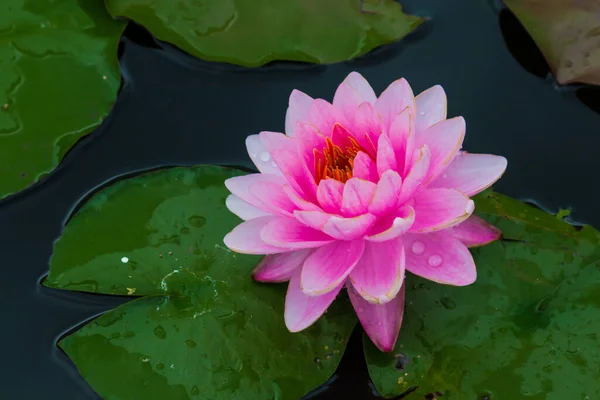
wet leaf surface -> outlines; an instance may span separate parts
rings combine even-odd
[[[304,332],[293,334],[287,331],[282,318],[286,285],[266,285],[253,282],[249,274],[260,258],[232,253],[222,243],[222,237],[240,221],[225,208],[225,198],[229,194],[223,183],[226,178],[243,174],[239,171],[215,166],[201,166],[192,168],[175,168],[148,173],[112,184],[92,197],[69,221],[61,238],[57,241],[46,286],[63,289],[109,294],[144,296],[107,313],[60,341],[59,345],[74,362],[82,375],[104,399],[162,398],[169,399],[297,399],[324,382],[334,373],[356,321],[346,298],[339,298],[319,322]]]
[[[332,63],[351,59],[368,52],[378,46],[398,40],[416,28],[425,19],[404,14],[400,5],[392,0],[290,0],[286,1],[268,0],[245,1],[239,0],[208,1],[204,0],[106,0],[107,8],[112,15],[127,17],[147,27],[158,39],[172,43],[187,52],[204,60],[225,62],[247,66],[259,66],[275,60],[287,60],[317,63]]]
[[[600,234],[588,225],[579,230],[553,215],[501,195],[487,192],[476,199],[476,211],[504,231],[504,240],[472,250],[478,269],[478,280],[468,287],[451,287],[424,280],[411,275],[407,277],[406,310],[403,325],[395,350],[390,354],[381,353],[365,338],[365,351],[372,379],[383,394],[391,396],[419,387],[409,398],[418,398],[437,391],[444,394],[443,399],[478,399],[487,396],[491,399],[594,399],[599,397],[600,355],[597,351],[599,344],[600,321],[597,317],[600,311]],[[398,353],[407,359],[402,370],[397,368]]]
[[[117,48],[124,23],[115,21],[107,13],[100,1],[85,2],[73,0],[48,1],[44,0],[4,0],[0,6],[0,177],[0,198],[27,188],[56,167],[69,149],[81,138],[97,127],[108,113],[116,97],[120,82]]]
[[[572,1],[552,0],[543,1],[535,0],[506,0],[505,3],[521,22],[535,41],[546,58],[555,75],[558,82],[564,84],[579,82],[600,85],[600,3],[594,0],[576,0]]]

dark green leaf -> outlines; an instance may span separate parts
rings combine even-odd
[[[55,168],[74,143],[97,127],[109,111],[115,99],[120,82],[120,76],[117,55],[117,46],[124,23],[114,21],[99,1],[55,0],[3,0],[0,5],[0,161],[0,199],[28,187]]]
[[[397,346],[392,354],[380,353],[368,340],[364,340],[370,373],[379,390],[387,396],[397,395],[413,387],[420,387],[408,397],[423,398],[427,393],[444,392],[444,399],[481,399],[487,394],[490,399],[528,400],[533,399],[600,399],[600,356],[598,352],[600,325],[600,235],[592,227],[585,227],[580,231],[554,216],[499,194],[488,193],[476,198],[477,212],[504,231],[504,240],[473,250],[478,270],[478,280],[468,287],[454,287],[442,285],[412,276],[407,277],[406,311]],[[399,364],[405,364],[404,369],[395,368]]]
[[[150,173],[115,183],[92,197],[71,219],[56,245],[46,286],[108,294],[150,295],[124,305],[94,320],[59,343],[94,389],[105,399],[186,399],[195,397],[214,400],[245,399],[297,399],[329,378],[335,370],[355,322],[346,299],[339,299],[315,325],[302,333],[288,333],[283,320],[285,285],[266,285],[253,282],[249,274],[260,258],[233,253],[222,244],[222,239],[240,220],[225,208],[225,199],[228,193],[223,183],[226,178],[242,174],[236,170],[213,166],[201,166],[192,168],[174,168]]]
[[[559,83],[566,84],[577,82],[600,85],[600,3],[596,0],[579,0],[575,1],[553,0],[506,0],[506,4],[517,17],[536,43],[548,62]]]
[[[206,60],[232,63],[248,66],[258,66],[276,60],[288,60],[318,63],[331,63],[347,60],[363,54],[380,45],[400,39],[417,27],[425,19],[404,14],[400,5],[392,0],[252,0],[104,0],[111,15],[127,17],[145,26],[160,39],[172,43],[191,54]]]

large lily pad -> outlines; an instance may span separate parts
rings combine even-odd
[[[0,198],[17,192],[31,185],[57,166],[63,157],[75,142],[98,126],[109,111],[116,97],[120,82],[117,48],[124,23],[114,21],[104,8],[102,2],[69,0],[50,1],[46,0],[3,0],[0,7]]]
[[[600,398],[600,354],[597,349],[600,345],[600,234],[588,225],[579,231],[561,219],[519,202],[497,194],[489,193],[476,199],[476,210],[489,221],[504,230],[504,240],[473,250],[478,270],[478,280],[468,287],[449,287],[411,276],[407,277],[406,310],[404,322],[396,348],[392,354],[381,353],[365,338],[365,350],[371,376],[380,392],[390,396],[414,390],[407,398],[436,398],[436,392],[443,393],[442,399],[496,399],[525,400],[593,399]]]
[[[392,0],[253,0],[104,0],[111,15],[127,17],[147,27],[158,39],[172,43],[191,54],[202,59],[251,66],[259,66],[275,60],[289,60],[316,63],[332,63],[347,60],[363,54],[380,45],[400,39],[417,27],[425,19],[404,14],[400,5]]]
[[[242,174],[236,170],[213,166],[201,166],[192,168],[176,168],[149,173],[113,184],[92,197],[71,219],[56,244],[49,275],[44,285],[56,288],[109,294],[145,296],[107,313],[60,341],[59,345],[72,359],[82,375],[103,399],[191,399],[196,398],[220,400],[238,399],[297,399],[329,378],[335,370],[356,321],[346,299],[339,299],[319,322],[304,332],[291,334],[285,327],[283,319],[285,285],[266,285],[253,282],[249,274],[260,258],[232,253],[222,243],[223,236],[240,221],[225,208],[225,199],[228,193],[223,183],[226,178]]]
[[[579,0],[575,1],[553,0],[505,0],[506,4],[521,22],[532,37],[546,58],[559,83],[564,84],[576,82],[600,85],[600,4],[595,0]]]

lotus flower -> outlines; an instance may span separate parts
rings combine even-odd
[[[405,270],[436,282],[458,286],[472,284],[476,278],[476,268],[468,247],[482,245],[499,238],[500,231],[473,215],[474,203],[469,197],[487,188],[503,174],[508,161],[500,156],[461,152],[465,131],[465,120],[461,117],[446,119],[446,95],[441,86],[434,86],[415,97],[407,81],[400,79],[390,84],[378,98],[361,74],[352,71],[337,89],[332,104],[322,99],[314,99],[296,89],[291,93],[285,124],[286,133],[264,132],[246,138],[247,151],[260,173],[228,179],[225,183],[231,193],[226,202],[228,209],[245,220],[224,237],[225,244],[234,252],[266,255],[253,273],[254,279],[264,282],[289,282],[284,315],[287,328],[294,333],[307,328],[323,314],[343,288],[347,288],[351,302],[366,333],[381,351],[393,350],[403,318]]]

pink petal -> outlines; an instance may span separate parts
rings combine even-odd
[[[377,97],[375,93],[372,88],[368,82],[360,73],[353,71],[347,76],[343,82],[358,92],[363,102],[368,102],[372,104],[375,104]]]
[[[414,197],[415,201],[415,222],[409,231],[416,233],[430,232],[445,229],[457,224],[467,219],[472,213],[474,209],[474,202],[458,190],[450,189],[435,188],[420,192]]]
[[[312,253],[306,260],[302,268],[301,279],[301,286],[304,293],[310,296],[318,296],[330,292],[338,287],[343,282],[359,260],[363,252],[365,245],[363,240],[355,241],[338,241],[319,248]]]
[[[370,303],[381,304],[387,303],[395,298],[400,290],[404,279],[405,259],[405,251],[401,240],[397,239],[384,242],[367,242],[362,256],[360,260],[352,271],[349,276],[353,286],[360,295]]]
[[[475,215],[471,215],[468,219],[450,229],[453,236],[469,247],[481,246],[492,242],[498,239],[502,236],[502,232],[494,226],[489,224],[481,218]]]
[[[284,192],[296,207],[301,210],[306,210],[319,211],[322,209],[312,202],[304,199],[288,184],[283,184],[282,188]]]
[[[476,279],[476,268],[471,254],[466,246],[459,240],[453,237],[451,233],[447,231],[425,234],[406,234],[403,238],[406,251],[406,269],[412,273],[435,282],[458,286],[464,286],[473,283]]]
[[[308,121],[315,126],[324,136],[331,137],[333,127],[336,123],[340,123],[343,125],[348,125],[341,111],[334,107],[333,105],[322,99],[315,99],[310,106],[308,114]]]
[[[333,106],[342,112],[347,120],[352,121],[358,107],[363,101],[360,94],[354,89],[350,86],[344,82],[339,85],[335,93],[333,100]]]
[[[259,135],[251,135],[246,138],[245,144],[246,143],[247,150],[250,157],[254,164],[261,173],[266,174],[281,175],[281,172],[277,166],[272,159],[270,155],[259,139]]]
[[[398,166],[394,150],[391,143],[389,139],[386,135],[381,135],[378,140],[377,153],[377,161],[376,159],[378,173],[381,177],[383,173],[389,170],[397,170]]]
[[[401,192],[402,179],[396,171],[390,170],[384,172],[376,186],[374,193],[368,208],[368,212],[377,215],[384,215],[396,208],[398,198]]]
[[[317,191],[317,199],[322,209],[329,213],[339,213],[342,201],[342,198],[344,187],[343,183],[334,179],[329,178],[327,179],[322,179],[319,183]]]
[[[446,168],[461,149],[465,134],[466,127],[464,119],[460,117],[450,119],[443,120],[423,131],[418,134],[415,139],[417,148],[425,144],[429,147],[431,154],[431,159],[430,168],[428,174],[428,181],[436,177]]]
[[[307,166],[304,162],[299,162],[299,154],[295,145],[295,140],[280,133],[272,132],[260,132],[260,139],[263,144],[272,157],[287,180],[297,193],[307,200],[316,200],[316,184],[313,176]]]
[[[421,148],[414,151],[415,154],[412,158],[414,161],[407,174],[403,182],[401,192],[398,200],[398,204],[403,204],[412,198],[417,191],[422,187],[425,182],[430,165],[431,155],[427,145],[423,145]]]
[[[353,128],[354,136],[360,145],[371,157],[375,157],[377,150],[376,146],[379,138],[384,129],[384,124],[382,118],[377,112],[372,104],[364,101],[358,108],[355,114]]]
[[[293,202],[289,198],[283,190],[282,185],[271,182],[255,182],[249,186],[248,190],[251,195],[255,197],[260,204],[259,208],[273,214],[278,215],[291,216],[297,208]]]
[[[406,79],[402,78],[395,81],[388,86],[376,101],[375,106],[376,109],[381,116],[385,124],[385,131],[388,132],[393,119],[398,114],[407,107],[410,107],[411,114],[415,116],[415,110],[416,106],[413,92]]]
[[[284,282],[290,280],[295,270],[298,269],[312,251],[309,248],[304,250],[298,250],[280,254],[272,255],[268,255],[264,257],[252,273],[254,280],[261,282]]]
[[[225,186],[230,190],[230,192],[246,202],[258,208],[262,209],[263,203],[252,194],[249,192],[249,188],[252,184],[260,182],[270,182],[281,186],[287,182],[284,177],[276,175],[264,174],[256,173],[258,174],[252,174],[230,178],[224,182]]]
[[[320,231],[316,230],[305,225],[293,218],[281,217],[277,217],[269,222],[260,232],[260,239],[269,245],[283,247],[290,249],[299,249],[320,247],[334,241],[334,239]]]
[[[298,221],[307,226],[322,231],[325,225],[332,216],[331,214],[321,211],[315,211],[295,210],[294,215]]]
[[[247,220],[259,217],[268,216],[273,216],[269,213],[249,204],[238,197],[232,194],[227,197],[225,202],[226,206],[231,212],[239,217],[244,220]]]
[[[377,166],[374,160],[366,153],[360,150],[353,160],[353,164],[352,173],[353,177],[373,182],[377,182],[379,180],[379,176],[377,172]]]
[[[373,215],[368,213],[349,218],[346,218],[334,216],[330,217],[323,227],[323,232],[339,240],[354,240],[363,237],[373,226],[377,218]]]
[[[372,227],[376,220],[375,216],[371,214],[363,214],[355,217],[347,218],[337,216],[333,216],[327,213],[319,211],[295,211],[294,214],[300,222],[312,228],[320,230],[332,237],[339,240],[354,240],[363,237]]]
[[[393,351],[402,323],[404,310],[405,296],[405,285],[403,285],[397,296],[391,301],[384,304],[374,304],[370,303],[357,293],[351,285],[347,285],[349,297],[359,319],[366,333],[377,348],[385,352]]]
[[[395,239],[402,235],[409,230],[414,223],[415,219],[415,210],[409,206],[404,206],[393,213],[384,217],[377,222],[370,233],[370,235],[365,237],[366,240],[376,242],[382,242]]]
[[[489,187],[501,177],[505,170],[507,165],[507,161],[504,157],[484,154],[474,154],[462,153],[455,157],[448,167],[435,181],[430,184],[430,187],[436,187],[453,188],[462,192],[468,196],[472,196],[484,190]]]
[[[417,131],[422,131],[435,124],[445,119],[447,114],[447,101],[445,91],[440,85],[436,85],[419,94],[415,99],[416,103],[416,127]]]
[[[275,221],[283,217],[268,216],[251,219],[238,225],[224,237],[224,242],[227,247],[233,251],[245,254],[276,254],[291,251],[291,248],[287,248],[278,246],[274,246],[266,243],[261,239],[261,231],[270,223]]]
[[[310,171],[313,178],[316,178],[314,149],[322,152],[326,145],[326,138],[317,128],[317,127],[308,122],[299,122],[296,127],[294,140],[299,153]]]
[[[376,188],[376,184],[359,178],[351,178],[345,183],[342,197],[341,210],[342,215],[348,217],[352,217],[366,213]]]
[[[296,124],[300,121],[307,121],[309,108],[313,101],[313,98],[300,91],[294,89],[291,94],[289,100],[289,106],[286,113],[285,128],[287,135],[291,136],[295,135]]]
[[[333,290],[320,296],[308,296],[302,292],[300,284],[300,269],[291,278],[286,295],[284,317],[286,326],[290,332],[298,332],[312,325],[327,309],[335,299],[344,284],[341,284]]]
[[[413,119],[410,108],[407,107],[393,118],[388,136],[394,150],[399,172],[404,173],[405,170],[408,169],[411,163],[412,154],[414,147],[414,132],[412,131]]]

